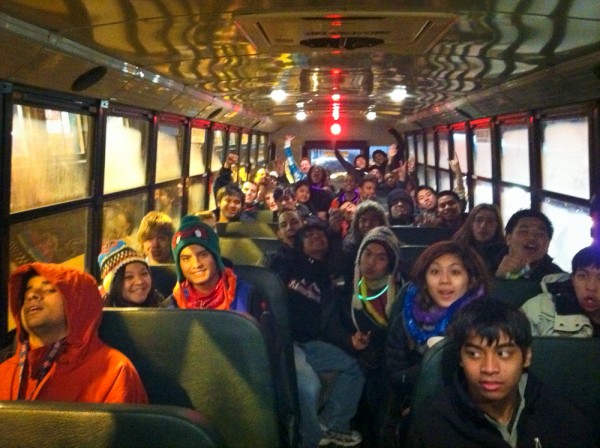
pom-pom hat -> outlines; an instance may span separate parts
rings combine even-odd
[[[136,250],[129,246],[122,240],[113,240],[104,244],[98,259],[101,272],[102,285],[105,293],[108,294],[112,285],[112,281],[119,270],[126,265],[133,262],[140,262],[148,266],[146,261]]]
[[[189,215],[183,217],[179,228],[172,238],[171,246],[175,262],[179,282],[184,281],[184,277],[180,267],[179,257],[182,250],[186,247],[193,244],[197,244],[203,247],[212,254],[219,270],[222,271],[224,267],[220,252],[219,239],[216,233],[211,227],[204,223],[197,216]]]

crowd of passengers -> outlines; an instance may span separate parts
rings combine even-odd
[[[565,446],[556,441],[569,440],[568,446],[596,446],[585,418],[576,407],[543,388],[526,371],[531,355],[531,336],[599,337],[600,331],[600,245],[583,248],[573,257],[571,273],[562,272],[547,253],[554,226],[543,213],[530,209],[517,211],[504,226],[497,207],[484,203],[463,214],[464,190],[436,192],[418,184],[411,161],[401,161],[397,145],[375,153],[372,166],[360,155],[351,163],[336,155],[347,172],[341,191],[334,193],[328,183],[327,171],[303,158],[297,168],[291,152],[292,136],[285,138],[286,167],[280,164],[276,173],[258,172],[254,181],[244,181],[241,188],[233,181],[232,168],[238,160],[229,154],[215,183],[217,210],[182,217],[177,229],[167,214],[150,211],[139,224],[138,247],[121,240],[106,242],[98,259],[101,275],[99,287],[90,275],[62,265],[32,263],[19,267],[9,279],[9,307],[17,325],[17,351],[0,366],[0,400],[49,400],[144,403],[148,400],[134,366],[122,354],[104,345],[97,336],[102,306],[232,310],[253,315],[270,336],[276,338],[268,303],[252,286],[236,276],[231,261],[221,256],[215,222],[254,221],[259,210],[272,210],[282,247],[267,256],[265,265],[280,277],[287,290],[290,327],[298,388],[301,446],[384,446],[388,420],[410,421],[409,401],[425,352],[446,335],[458,340],[463,380],[451,386],[455,392],[435,410],[439,428],[429,432],[425,416],[400,435],[411,446],[439,446],[443,426],[451,446],[482,446],[482,433],[488,446]],[[401,270],[401,245],[389,225],[449,226],[454,236],[427,247],[413,264]],[[490,295],[490,281],[494,277],[508,281],[523,279],[541,283],[541,292],[516,310]],[[178,280],[171,294],[165,298],[153,287],[150,264],[174,264]],[[500,359],[482,366],[474,364],[487,349]],[[570,425],[557,425],[556,406],[570,411],[560,414]],[[461,400],[472,410],[463,414],[456,405]],[[460,179],[459,163],[451,160],[450,166]],[[296,182],[290,183],[285,174],[286,169]],[[476,425],[481,431],[460,429]]]

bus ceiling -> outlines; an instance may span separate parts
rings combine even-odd
[[[218,2],[191,2],[184,0],[118,0],[73,2],[12,0],[0,2],[0,46],[3,56],[0,79],[140,107],[270,132],[296,121],[298,112],[309,121],[331,119],[335,102],[340,116],[347,120],[362,120],[369,116],[401,129],[450,123],[518,111],[589,100],[600,97],[600,13],[595,0],[544,2],[525,0],[491,2],[442,0],[435,2],[356,0],[325,7],[307,6],[294,0]],[[273,101],[272,92],[280,89],[280,99]]]

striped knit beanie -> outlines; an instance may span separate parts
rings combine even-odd
[[[148,266],[146,261],[136,250],[129,246],[122,240],[113,240],[104,244],[98,259],[101,272],[102,285],[105,293],[108,294],[112,285],[112,282],[119,269],[132,262],[140,262]]]

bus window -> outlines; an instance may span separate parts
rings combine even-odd
[[[449,157],[448,132],[441,132],[438,134],[439,154],[439,168],[444,169],[449,169],[449,165],[448,161]],[[443,186],[442,189],[446,189]]]
[[[542,155],[541,159],[542,167],[542,189],[586,199],[589,197],[589,126],[587,117],[575,118],[551,119],[542,120]]]
[[[149,133],[149,123],[147,119],[116,116],[108,116],[107,122],[105,158],[104,192],[107,193],[125,190],[131,188],[143,186],[146,182],[147,153]]]
[[[90,193],[89,188],[90,166],[93,131],[92,117],[63,111],[15,105],[13,111],[10,212],[16,212],[88,197]]]
[[[407,146],[408,150],[408,158],[414,158],[416,157],[415,153],[416,155],[415,141],[412,135],[406,137]]]
[[[346,174],[346,171],[336,158],[332,149],[310,149],[310,157],[311,165],[317,165],[326,169],[330,174],[330,183],[337,189],[341,189],[343,178]],[[355,157],[361,154],[361,149],[340,149],[340,152],[343,158],[352,163],[354,162]]]
[[[211,164],[211,171],[216,175],[222,166],[224,147],[224,132],[221,130],[213,130],[213,138]]]
[[[257,166],[259,166],[265,163],[266,162],[267,148],[268,143],[267,136],[265,135],[260,135],[259,138],[258,156],[257,161]]]
[[[474,205],[478,205],[483,203],[492,204],[493,202],[493,187],[492,183],[478,178],[475,182],[473,195],[474,197]]]
[[[438,187],[437,182],[435,174],[436,172],[435,168],[431,167],[427,167],[426,170],[426,181],[422,182],[424,184],[429,186],[435,190],[438,191],[442,191],[438,189]]]
[[[541,207],[541,211],[546,214],[552,223],[554,228],[554,234],[550,244],[548,252],[550,256],[554,258],[554,262],[567,272],[571,272],[571,261],[574,255],[581,249],[588,246],[593,242],[590,233],[592,223],[589,214],[589,208],[583,207],[552,199],[547,198],[542,201]]]
[[[158,131],[157,144],[156,171],[156,181],[161,182],[181,178],[182,174],[182,159],[185,128],[183,124],[160,123]]]
[[[194,176],[204,174],[206,168],[204,161],[206,146],[206,129],[193,127],[191,131],[190,165],[189,172],[190,176]]]
[[[138,248],[137,237],[137,228],[141,220],[145,214],[147,204],[146,195],[142,193],[118,199],[105,202],[103,207],[102,226],[102,245],[110,240],[123,239],[130,247]]]
[[[188,191],[189,194],[188,199],[188,214],[193,214],[200,211],[204,210],[205,197],[206,193],[206,187],[204,181],[201,179],[191,179],[191,183],[190,187]]]
[[[440,182],[439,187],[439,191],[446,190],[451,190],[451,182],[450,173],[447,171],[440,171],[439,174],[439,178]]]
[[[463,131],[453,131],[454,156],[458,158],[461,169],[463,173],[467,173],[468,171],[467,151],[466,138],[466,133]]]
[[[530,177],[528,128],[526,124],[507,125],[503,124],[500,126],[501,136],[501,171],[502,181],[518,184],[526,187],[530,186]]]
[[[181,217],[182,203],[182,184],[178,183],[176,186],[172,184],[156,188],[154,192],[154,210],[157,211],[162,212],[170,216],[176,228],[177,228]]]
[[[491,179],[492,175],[491,150],[491,140],[489,127],[479,127],[474,130],[474,143],[473,154],[474,174],[479,177],[483,177]],[[467,170],[464,168],[461,160],[461,167],[463,167],[463,171]]]
[[[435,157],[434,140],[435,136],[433,132],[428,132],[426,135],[426,161],[427,166],[435,167]],[[428,183],[432,181],[428,177]]]
[[[522,188],[512,186],[500,186],[500,205],[503,222],[506,223],[511,216],[518,210],[523,209],[531,208],[531,198],[529,192]]]

